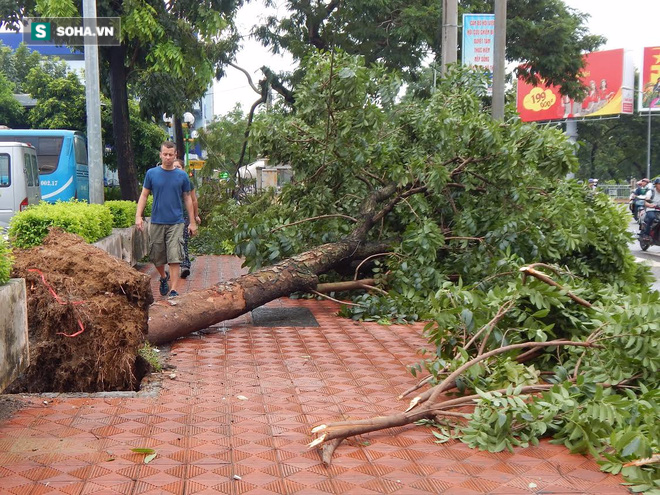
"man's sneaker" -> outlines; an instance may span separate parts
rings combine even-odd
[[[180,278],[185,279],[190,275],[190,268],[188,267],[184,267],[181,269]]]
[[[170,298],[177,297],[179,295],[175,290],[171,290],[173,291],[170,291],[168,297]]]
[[[169,290],[169,286],[168,281],[170,277],[168,273],[165,278],[160,278],[160,283],[159,290],[161,295],[164,296],[168,294]]]

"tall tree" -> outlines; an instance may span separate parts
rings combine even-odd
[[[14,97],[13,92],[14,84],[0,71],[0,125],[5,125],[11,127],[16,127],[23,119],[23,109],[19,103]]]
[[[8,47],[0,44],[0,68],[8,79],[14,84],[14,89],[15,93],[28,93],[23,87],[23,84],[30,70],[43,64],[46,60],[37,52],[31,50],[22,42],[15,51]],[[58,74],[61,76],[65,75],[66,70],[64,69]],[[50,64],[50,69],[55,69],[54,65]]]
[[[163,105],[151,107],[152,112],[167,106],[172,114],[202,97],[214,76],[221,76],[223,68],[237,48],[237,37],[233,28],[233,18],[242,0],[210,0],[202,3],[189,0],[177,0],[170,2],[122,0],[118,1],[103,0],[97,4],[97,16],[122,17],[121,45],[102,48],[100,52],[108,68],[108,84],[112,105],[114,142],[117,153],[119,177],[123,199],[138,200],[138,183],[131,134],[128,102],[131,90],[142,90],[134,95],[147,98],[155,94],[163,96]],[[0,7],[3,16],[0,21],[0,27],[7,25],[15,27],[22,17],[36,13],[49,17],[77,17],[81,15],[81,4],[72,0],[46,0],[37,4],[8,1]],[[168,75],[166,84],[154,85],[150,83],[151,76],[158,73]],[[187,100],[181,101],[182,94]]]
[[[238,169],[247,122],[246,117],[238,103],[234,109],[216,120],[200,133],[200,145],[209,152],[205,167],[205,172],[218,171],[227,172],[230,176],[234,176]],[[255,157],[248,152],[247,161]]]
[[[30,128],[59,129],[72,129],[86,131],[86,122],[85,89],[76,73],[70,72],[62,77],[58,77],[40,67],[35,67],[28,73],[23,87],[37,102],[36,106],[29,111],[27,117],[27,122]]]
[[[441,50],[441,2],[428,0],[386,0],[382,1],[366,0],[346,1],[290,0],[286,2],[288,16],[279,19],[271,15],[265,24],[255,29],[256,37],[276,53],[285,50],[301,61],[315,49],[324,50],[339,48],[348,53],[363,55],[367,63],[380,62],[391,68],[399,70],[412,79],[416,78],[417,70],[428,55],[439,61]],[[568,94],[579,94],[582,89],[575,79],[582,66],[582,52],[593,50],[604,41],[602,37],[589,35],[584,25],[585,15],[568,8],[561,0],[508,0],[507,58],[522,64],[518,71],[529,80],[537,80],[541,76],[551,83],[561,85]],[[492,1],[478,0],[464,0],[459,3],[461,13],[478,12],[492,12]]]
[[[580,144],[577,155],[580,162],[578,177],[585,179],[592,177],[596,177],[602,180],[615,180],[622,182],[630,178],[639,179],[647,175],[648,125],[647,115],[621,115],[618,119],[598,120],[592,120],[586,119],[578,123],[579,142]],[[651,151],[652,176],[657,176],[660,172],[657,166],[660,149],[657,143],[660,139],[660,130],[657,122],[652,122]]]
[[[0,47],[0,76],[12,79],[2,86],[8,94],[5,104],[0,103],[0,108],[6,108],[10,105],[18,109],[13,119],[5,119],[2,123],[17,128],[64,128],[85,131],[86,112],[84,87],[75,72],[68,72],[65,62],[58,59],[45,57],[21,44],[14,52],[8,47]],[[128,101],[131,127],[131,140],[135,144],[134,153],[138,177],[143,177],[147,169],[158,162],[158,145],[167,137],[163,129],[150,118],[144,118],[140,110],[138,102],[133,99]],[[109,151],[104,154],[104,164],[113,170],[117,169],[116,149],[113,133],[110,99],[103,97],[101,110],[103,141]],[[24,112],[11,93],[13,85],[37,100],[35,107]],[[20,72],[14,69],[22,66]]]
[[[150,115],[179,114],[204,94],[213,77],[222,75],[222,68],[237,48],[237,40],[233,28],[233,16],[242,2],[230,0],[215,0],[203,3],[185,0],[165,4],[156,1],[146,2],[135,5],[131,1],[118,3],[105,3],[98,10],[106,15],[122,16],[122,42],[120,46],[103,48],[102,52],[108,62],[110,94],[112,101],[114,138],[118,161],[119,178],[124,199],[138,199],[138,184],[130,135],[128,101],[129,89],[134,89],[137,96],[144,99],[146,110]]]

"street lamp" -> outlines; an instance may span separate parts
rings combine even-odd
[[[173,121],[173,117],[169,116],[165,113],[162,116],[162,120],[166,126],[167,128],[168,138],[172,138],[172,130],[171,132]]]
[[[190,112],[185,112],[183,116],[183,120],[185,131],[184,141],[185,145],[185,165],[187,169],[189,165],[189,152],[190,142],[195,138],[191,138],[190,128],[194,124],[195,120],[194,115]]]

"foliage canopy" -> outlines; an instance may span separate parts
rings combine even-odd
[[[317,1],[288,0],[286,4],[288,15],[282,18],[272,16],[262,25],[255,28],[255,35],[274,52],[289,51],[296,60],[301,61],[316,50],[327,51],[340,48],[350,54],[363,56],[366,64],[381,63],[404,74],[408,79],[415,80],[425,59],[430,56],[439,64],[442,49],[441,42],[442,2],[424,0],[404,1],[399,0]],[[538,81],[541,76],[552,84],[560,85],[566,94],[577,95],[583,91],[576,77],[582,67],[582,54],[595,49],[605,40],[601,37],[589,34],[584,24],[586,15],[568,8],[561,0],[508,0],[507,13],[507,59],[523,64],[518,70],[521,75],[531,81]],[[487,13],[493,11],[493,1],[463,0],[459,2],[459,16],[464,13]]]

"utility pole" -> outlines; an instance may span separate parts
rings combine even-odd
[[[649,104],[648,112],[647,133],[647,172],[646,177],[651,179],[651,121],[651,105]]]
[[[495,18],[494,51],[493,83],[492,100],[492,117],[496,120],[503,120],[504,116],[505,62],[506,40],[506,26],[507,0],[495,0]]]
[[[104,177],[102,140],[101,131],[101,107],[97,40],[92,36],[85,36],[84,45],[85,73],[85,83],[87,126],[88,164],[89,180],[89,203],[103,204],[104,200],[103,177]],[[83,0],[83,24],[94,32],[96,31],[96,0]]]
[[[441,50],[442,68],[441,72],[443,76],[446,74],[447,66],[457,61],[457,49],[458,39],[457,35],[458,27],[458,0],[443,0],[442,14],[443,18],[442,27],[442,45]]]

